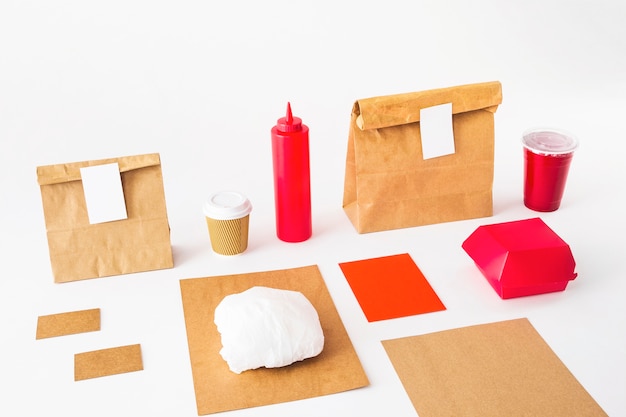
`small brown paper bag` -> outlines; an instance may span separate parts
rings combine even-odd
[[[37,167],[38,182],[40,186],[48,241],[50,259],[55,282],[64,282],[173,267],[173,261],[159,153]],[[119,167],[127,217],[121,220],[90,224],[81,177],[81,168],[117,163]]]
[[[352,110],[347,153],[343,203],[343,208],[359,234],[364,233],[491,216],[493,212],[492,192],[494,153],[494,114],[502,99],[500,82],[488,82],[433,90],[356,100]],[[420,115],[423,110],[451,102],[451,121],[454,138],[454,154],[424,159],[420,122]]]

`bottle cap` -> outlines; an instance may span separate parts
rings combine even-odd
[[[287,109],[286,116],[277,120],[277,130],[284,132],[293,132],[302,130],[302,120],[297,117],[293,117],[290,104],[288,101],[287,105]]]

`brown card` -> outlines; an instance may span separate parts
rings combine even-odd
[[[370,384],[336,309],[317,266],[307,266],[301,268],[205,278],[185,279],[180,282],[198,414],[201,415],[315,397],[362,387]],[[220,355],[221,338],[214,323],[214,309],[226,295],[242,292],[253,286],[261,286],[298,291],[304,294],[317,310],[325,337],[324,349],[320,355],[285,367],[272,369],[262,368],[234,374]]]
[[[521,416],[603,416],[607,415],[565,366],[537,332],[526,318],[468,327],[423,335],[383,341],[383,345],[415,408],[420,417],[438,416],[478,416],[482,417]]]
[[[75,381],[117,374],[143,370],[143,364],[140,344],[131,345],[111,348],[81,353],[75,355]]]
[[[96,331],[100,331],[100,309],[93,309],[39,316],[37,322],[36,339],[40,339],[86,332]]]

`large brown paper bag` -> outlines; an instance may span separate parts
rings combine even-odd
[[[488,82],[417,92],[370,98],[356,101],[352,110],[347,153],[343,203],[344,210],[359,234],[489,216],[493,214],[492,194],[494,151],[494,114],[502,99],[500,82]],[[420,114],[423,109],[448,103],[452,105],[452,127],[454,138],[454,154],[425,159],[422,150],[420,126]]]
[[[48,241],[50,259],[55,282],[64,282],[174,267],[170,239],[170,230],[167,216],[160,158],[159,153],[116,158],[36,167],[40,186]],[[81,168],[107,164],[118,163],[127,215],[126,219],[93,224],[89,220],[81,177]]]

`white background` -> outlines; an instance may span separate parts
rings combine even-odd
[[[565,364],[610,416],[626,416],[626,279],[623,208],[626,95],[626,7],[623,2],[602,0],[448,1],[161,1],[115,0],[105,2],[1,0],[0,5],[0,323],[0,415],[51,416],[196,416],[195,402],[179,286],[179,279],[318,264],[371,384],[368,388],[312,399],[225,413],[232,416],[417,415],[382,347],[380,340],[526,316]],[[358,236],[341,208],[347,135],[351,107],[355,99],[493,80],[502,81],[504,100],[496,114],[496,151],[493,217]],[[175,264],[174,269],[61,284],[52,283],[36,166],[151,152],[161,155]],[[461,248],[461,243],[479,225],[539,216],[570,245],[576,259],[578,276],[564,292],[501,301]],[[337,263],[406,252],[412,256],[446,306],[447,311],[368,324]],[[310,127],[314,236],[302,244],[287,244],[275,238],[270,139],[270,129],[283,114],[289,100],[295,114]],[[571,169],[562,207],[555,213],[540,214],[523,207],[520,132],[536,125],[549,125],[573,131],[582,140]],[[230,188],[245,193],[253,203],[249,248],[243,255],[229,258],[212,255],[201,207],[210,192]],[[73,353],[134,343],[142,344],[145,371],[73,382]],[[96,307],[102,310],[102,331],[35,341],[37,316]]]

